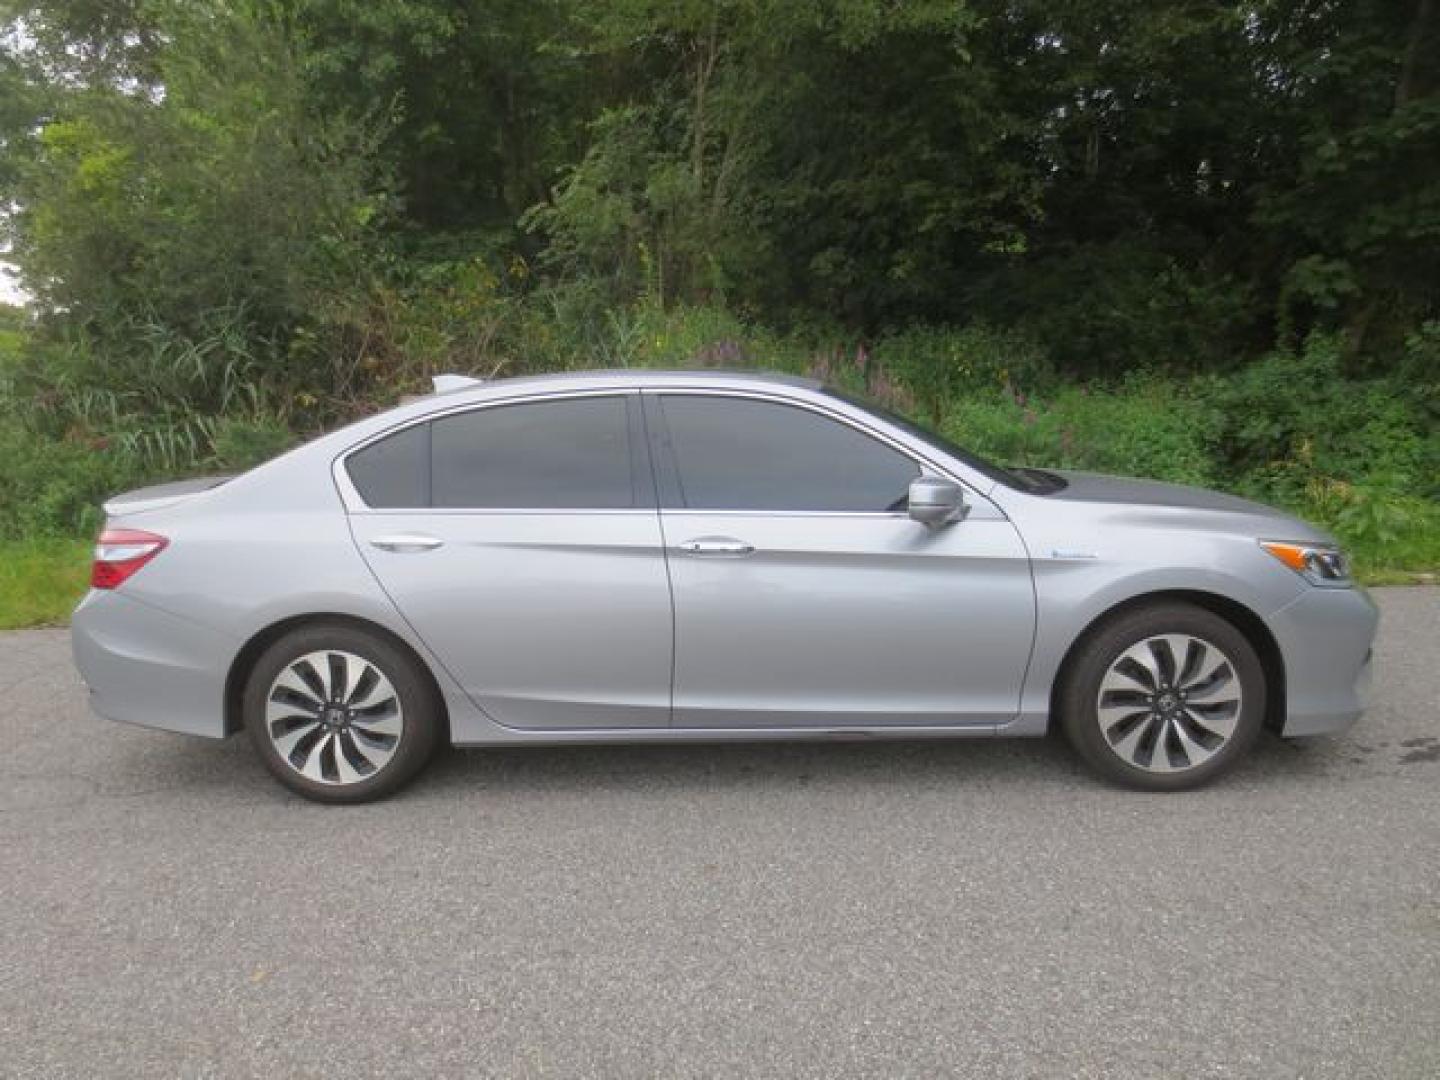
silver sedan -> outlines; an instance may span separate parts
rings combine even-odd
[[[809,381],[753,375],[633,371],[480,382],[442,376],[434,394],[327,435],[243,475],[160,485],[113,498],[96,551],[92,587],[73,617],[74,654],[96,710],[106,717],[219,739],[245,728],[268,767],[287,787],[316,800],[351,803],[390,794],[417,774],[441,742],[467,746],[561,743],[1040,736],[1055,722],[1098,773],[1124,785],[1161,791],[1193,787],[1229,769],[1266,726],[1287,737],[1338,732],[1362,712],[1377,612],[1329,535],[1266,506],[1206,490],[1080,473],[1000,468],[902,420]]]

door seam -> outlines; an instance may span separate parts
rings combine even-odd
[[[641,426],[644,437],[645,458],[648,466],[655,499],[654,510],[669,595],[671,617],[670,621],[671,643],[667,728],[674,728],[675,714],[675,690],[678,643],[678,616],[673,576],[671,572],[669,543],[665,527],[659,479],[656,472],[655,457],[656,451],[643,391],[638,394]]]

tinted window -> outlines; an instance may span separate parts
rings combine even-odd
[[[799,511],[883,511],[903,508],[909,484],[920,472],[914,461],[851,427],[802,408],[741,398],[675,395],[662,398],[662,407],[672,446],[682,504],[688,508]]]
[[[456,508],[624,508],[636,505],[632,489],[626,402],[622,396],[608,396],[490,407],[432,421],[431,445],[433,506]]]
[[[876,414],[890,423],[942,453],[958,459],[990,479],[1015,489],[1045,493],[1045,489],[1056,490],[1052,481],[1036,481],[1014,470],[1000,467],[961,447],[938,433],[919,426],[898,414],[864,398],[827,387],[824,391],[831,396]],[[1055,477],[1062,488],[1065,482]]]
[[[422,424],[402,431],[372,444],[350,456],[345,463],[351,479],[366,505],[376,508],[413,508],[429,506],[429,426]]]

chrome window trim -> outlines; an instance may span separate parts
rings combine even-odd
[[[406,508],[373,508],[366,506],[350,512],[353,516],[383,515],[392,516],[536,516],[559,515],[623,516],[647,515],[653,516],[656,512],[655,508],[554,508],[497,507],[467,508],[446,507],[438,508],[410,507]]]
[[[913,460],[923,474],[938,475],[962,486],[972,504],[967,520],[1007,519],[1005,514],[978,486],[953,470],[892,436],[860,422],[826,404],[780,392],[728,387],[611,386],[531,392],[486,401],[457,403],[400,421],[368,436],[336,454],[330,470],[346,513],[352,515],[588,515],[724,515],[728,516],[909,519],[904,511],[790,511],[751,509],[574,508],[481,508],[371,507],[363,500],[350,478],[345,464],[350,456],[383,439],[407,429],[456,414],[512,405],[594,397],[690,396],[695,395],[754,399],[804,409],[843,424]]]
[[[756,509],[731,509],[665,508],[661,507],[661,512],[670,517],[690,517],[722,515],[732,517],[877,518],[909,519],[909,514],[903,511],[832,511]]]

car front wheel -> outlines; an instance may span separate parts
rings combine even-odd
[[[1080,646],[1060,695],[1061,725],[1080,756],[1105,777],[1122,785],[1149,790],[1182,790],[1206,783],[1233,766],[1247,751],[1263,726],[1266,695],[1265,672],[1252,645],[1234,625],[1213,612],[1189,604],[1167,603],[1137,608],[1101,625]]]

